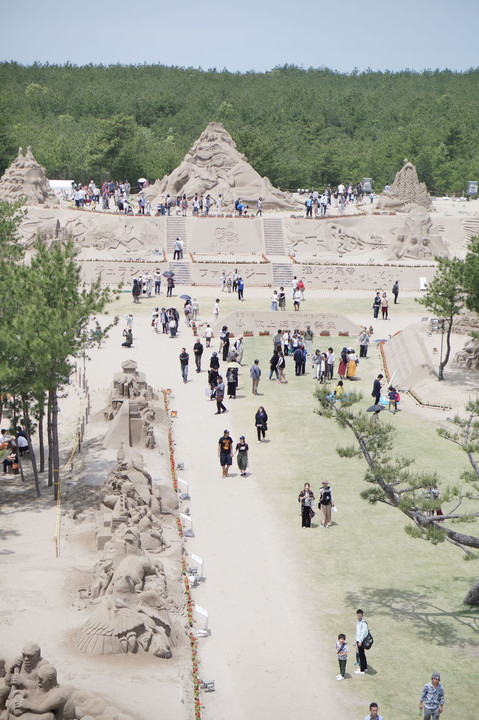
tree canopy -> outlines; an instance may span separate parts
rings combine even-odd
[[[358,180],[363,176],[372,178],[377,191],[393,180],[405,156],[417,166],[419,176],[433,193],[464,193],[468,180],[478,180],[479,130],[475,121],[479,111],[478,68],[461,74],[449,71],[337,73],[326,68],[304,69],[288,65],[263,73],[236,73],[156,65],[124,66],[22,65],[13,62],[0,64],[0,171],[14,159],[18,146],[32,145],[37,160],[46,167],[48,177],[89,182],[91,177],[134,180],[143,175],[153,181],[174,169],[210,121],[221,121],[257,171],[285,190]]]

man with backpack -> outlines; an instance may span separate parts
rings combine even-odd
[[[356,613],[357,617],[355,639],[355,643],[359,658],[360,667],[355,670],[355,674],[365,674],[367,671],[367,661],[365,652],[366,648],[364,644],[368,637],[369,633],[369,629],[367,623],[364,619],[363,609],[358,609]]]
[[[331,527],[331,521],[332,507],[334,507],[334,503],[331,488],[326,480],[322,482],[322,486],[320,490],[318,503],[321,515],[321,527]]]

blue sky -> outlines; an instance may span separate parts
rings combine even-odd
[[[343,72],[358,70],[447,69],[460,71],[479,66],[478,36],[479,20],[479,0],[464,0],[456,5],[450,0],[406,0],[366,3],[357,1],[301,3],[290,0],[241,0],[214,2],[146,0],[134,3],[123,0],[104,1],[0,0],[0,59],[29,65],[36,61],[63,64],[68,61],[76,65],[117,63],[128,64],[155,63],[188,67],[246,72],[251,69],[262,73],[284,63],[313,68],[324,66]]]

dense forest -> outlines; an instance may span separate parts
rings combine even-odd
[[[0,68],[0,173],[12,162],[19,146],[31,145],[38,161],[46,167],[48,178],[77,180],[128,179],[132,184],[142,175],[153,181],[174,170],[209,121],[221,121],[254,168],[284,190],[372,178],[376,191],[392,181],[405,156],[415,164],[421,180],[436,194],[465,192],[467,181],[479,179],[479,68],[461,74],[449,71],[337,73],[328,69],[301,69],[294,66],[280,67],[266,73],[241,73],[159,66],[61,66],[36,64],[28,67],[13,63],[1,63]]]

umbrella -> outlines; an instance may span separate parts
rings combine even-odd
[[[147,182],[147,179],[145,178],[139,178],[138,181],[139,183],[143,183]]]
[[[378,413],[386,408],[382,405],[380,404],[376,404],[368,408],[367,412],[373,412]]]
[[[165,271],[163,274],[163,276],[168,278],[169,277],[173,277],[175,273],[171,271]]]
[[[186,294],[182,295],[181,294],[180,299],[188,300],[191,300],[191,296],[190,296]]]

